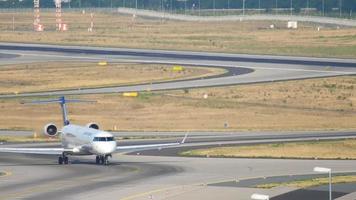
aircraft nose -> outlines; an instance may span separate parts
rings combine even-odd
[[[109,154],[113,153],[116,149],[116,142],[99,142],[95,144],[95,151],[99,154],[106,155],[104,154]]]

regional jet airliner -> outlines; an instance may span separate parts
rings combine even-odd
[[[44,132],[47,136],[54,137],[60,134],[62,147],[58,148],[0,148],[0,152],[14,153],[58,155],[58,164],[69,164],[68,156],[73,155],[96,155],[96,164],[108,165],[108,158],[112,156],[113,153],[123,151],[158,149],[170,146],[177,146],[184,143],[187,137],[186,134],[181,142],[141,145],[118,146],[114,137],[111,133],[99,129],[99,126],[95,123],[89,123],[85,126],[82,126],[71,124],[67,115],[66,103],[73,102],[82,102],[82,100],[66,99],[63,96],[58,99],[31,102],[36,104],[59,103],[62,109],[63,126],[60,132],[54,123],[47,124],[44,128]]]

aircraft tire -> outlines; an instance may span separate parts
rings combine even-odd
[[[69,157],[64,157],[63,160],[64,164],[68,164],[69,163],[68,158]]]
[[[104,163],[102,164],[107,165],[109,164],[109,158],[108,160],[109,155],[105,155],[104,159]]]
[[[58,164],[61,165],[63,164],[63,157],[60,156],[58,159]]]
[[[100,164],[104,164],[105,162],[105,157],[104,156],[100,156]]]

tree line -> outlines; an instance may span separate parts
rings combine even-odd
[[[314,8],[320,11],[331,12],[337,10],[341,7],[341,11],[347,13],[351,13],[356,10],[356,0],[64,0],[62,4],[63,7],[77,8],[100,7],[127,7],[145,9],[153,9],[157,10],[161,9],[168,10],[202,9],[242,9],[244,5],[246,9],[255,9],[274,10],[275,8],[282,9],[288,9],[292,8],[296,12],[300,12],[302,8]],[[33,7],[33,0],[2,0],[0,3],[0,8],[29,8]],[[40,6],[43,8],[53,8],[54,4],[53,0],[40,0]]]

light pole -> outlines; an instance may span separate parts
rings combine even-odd
[[[269,200],[269,196],[268,195],[258,194],[252,194],[251,197],[252,200]]]
[[[325,0],[322,0],[322,15],[325,16]]]
[[[290,15],[293,15],[293,0],[290,0]]]
[[[198,4],[199,2],[199,17],[201,14],[201,0],[199,0]]]
[[[215,0],[213,0],[213,11],[214,17],[216,15],[215,4]]]
[[[16,13],[15,8],[15,1],[12,2],[13,8],[13,10],[12,15],[13,13],[12,20],[12,31],[15,31],[15,11]]]
[[[342,0],[339,0],[339,5],[340,17],[342,17]]]
[[[331,169],[329,168],[318,167],[314,167],[313,171],[315,172],[322,173],[328,173],[329,175],[329,200],[332,200],[332,182]]]
[[[275,3],[275,13],[278,14],[278,0],[276,0]]]
[[[187,0],[185,0],[184,3],[184,10],[185,16],[187,14],[186,9],[187,11]]]
[[[229,15],[230,5],[230,0],[228,0],[228,13]]]
[[[261,12],[261,0],[259,0],[258,9],[259,7],[259,15]]]
[[[241,0],[243,1],[243,17],[245,14],[245,0]]]
[[[160,7],[162,13],[163,11],[163,0],[160,1]]]

